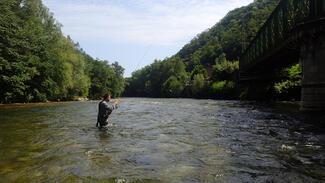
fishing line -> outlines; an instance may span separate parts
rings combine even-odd
[[[150,44],[147,48],[143,55],[142,54],[142,58],[141,56],[136,66],[135,71],[138,70],[139,65],[141,64],[144,58],[148,53],[151,48],[152,48],[152,44]]]

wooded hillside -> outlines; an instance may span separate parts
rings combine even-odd
[[[249,43],[274,9],[279,1],[277,0],[256,0],[247,6],[236,9],[230,12],[219,22],[209,29],[199,34],[181,49],[178,53],[171,57],[164,60],[157,60],[152,64],[141,69],[133,73],[131,77],[127,79],[128,83],[126,89],[125,96],[156,97],[184,97],[207,98],[224,98],[228,99],[239,98],[241,91],[238,90],[238,81],[239,57],[241,53]],[[295,79],[291,81],[288,74],[288,69],[281,72],[283,76],[284,81],[280,80],[274,83],[276,89],[274,90],[280,96],[287,92],[290,88],[299,86],[299,67],[295,66]]]

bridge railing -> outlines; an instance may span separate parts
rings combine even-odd
[[[262,27],[258,32],[256,36],[250,43],[246,50],[242,53],[240,60],[240,68],[242,72],[250,68],[255,64],[260,61],[263,57],[275,50],[278,46],[289,38],[292,31],[296,26],[302,24],[307,21],[311,21],[325,15],[325,0],[281,0],[278,5],[267,20]]]

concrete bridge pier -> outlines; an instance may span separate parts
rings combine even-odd
[[[325,33],[320,35],[315,35],[304,42],[301,48],[301,59],[303,71],[302,89],[301,104],[301,110],[304,111],[316,112],[319,111],[325,111]]]

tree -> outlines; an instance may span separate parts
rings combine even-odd
[[[0,10],[1,14],[0,19],[0,103],[23,102],[28,102],[52,100],[72,100],[81,97],[87,97],[91,89],[91,95],[100,95],[103,89],[99,89],[96,94],[94,87],[98,77],[91,76],[91,72],[96,73],[93,69],[101,69],[95,60],[88,55],[81,49],[79,44],[74,42],[69,36],[64,36],[61,31],[61,26],[54,18],[47,8],[43,5],[41,0],[0,0]],[[106,75],[109,79],[109,89],[120,95],[124,89],[123,68],[114,62],[113,69],[109,66],[104,67],[109,73]],[[107,82],[104,77],[103,83]]]
[[[284,100],[300,100],[301,94],[301,87],[302,73],[302,69],[300,64],[295,64],[287,68],[282,69],[281,73],[279,74],[282,79],[278,82],[275,82],[274,87],[276,93],[278,98]]]
[[[232,99],[237,97],[239,63],[238,60],[247,43],[253,39],[257,32],[267,19],[278,3],[278,1],[272,0],[257,0],[247,6],[239,8],[229,12],[222,20],[209,29],[197,35],[177,53],[173,56],[165,59],[158,64],[155,63],[142,69],[137,71],[128,79],[129,83],[125,92],[132,96],[157,97],[174,96],[196,97],[227,98]],[[180,92],[181,88],[184,91]]]
[[[198,96],[198,94],[202,93],[205,88],[205,79],[203,74],[196,74],[194,77],[192,82],[191,91],[194,96]]]
[[[213,81],[224,80],[230,80],[235,81],[239,71],[239,61],[227,61],[224,55],[221,55],[220,57],[216,59],[216,63],[217,64],[213,65],[212,78]]]
[[[123,77],[124,72],[124,68],[117,63],[119,62],[114,62],[111,66],[114,71],[115,75],[114,76],[111,85],[113,97],[117,97],[121,96],[124,90],[125,85],[125,81]]]
[[[184,82],[183,84],[178,78],[174,76],[171,76],[164,82],[163,87],[164,92],[167,97],[180,97],[184,89]]]

